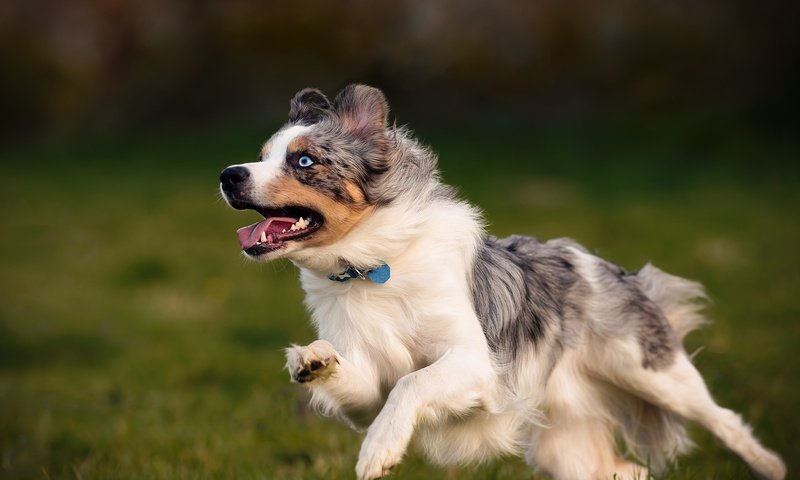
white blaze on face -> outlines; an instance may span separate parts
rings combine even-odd
[[[262,161],[243,164],[241,166],[247,167],[250,172],[253,183],[253,196],[257,198],[262,196],[265,192],[263,192],[262,187],[280,175],[286,156],[288,145],[296,138],[312,128],[309,126],[297,125],[287,128],[281,132],[272,140],[268,155],[263,158]]]

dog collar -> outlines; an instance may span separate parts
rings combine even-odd
[[[368,280],[374,283],[382,284],[388,281],[390,277],[390,266],[384,263],[374,268],[367,270],[360,270],[350,264],[346,270],[338,274],[328,276],[331,281],[344,282],[357,278],[363,280]]]

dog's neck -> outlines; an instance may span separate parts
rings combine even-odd
[[[422,234],[422,227],[430,216],[430,213],[411,204],[398,202],[397,204],[379,208],[371,214],[333,245],[308,248],[291,254],[290,258],[299,267],[309,270],[318,275],[326,278],[331,275],[336,275],[351,267],[361,270],[370,270],[385,263],[391,265],[393,260],[402,254],[413,240]]]
[[[425,253],[430,249],[430,242],[455,246],[475,243],[483,232],[481,219],[478,211],[466,203],[451,198],[426,202],[402,202],[379,208],[334,245],[309,248],[292,254],[291,259],[298,267],[327,282],[330,275],[337,275],[352,267],[362,271],[372,270],[387,263],[394,272],[396,266],[401,271],[408,255],[413,255],[415,259],[426,258],[426,262],[433,264]]]

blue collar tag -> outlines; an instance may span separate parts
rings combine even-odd
[[[389,280],[391,272],[388,264],[383,264],[367,272],[367,277],[374,283],[381,284],[385,283]]]
[[[344,272],[334,275],[330,275],[328,278],[333,281],[341,282],[345,282],[356,278],[364,280],[369,280],[374,283],[381,284],[386,283],[391,276],[390,267],[385,263],[370,270],[360,270],[350,265]]]

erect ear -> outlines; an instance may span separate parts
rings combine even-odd
[[[340,118],[345,129],[359,136],[368,136],[385,130],[387,122],[389,108],[385,96],[379,89],[364,85],[353,84],[346,87],[337,95],[334,101],[334,111]]]
[[[319,90],[310,88],[306,88],[298,92],[290,102],[290,107],[289,118],[290,122],[302,125],[312,125],[319,122],[331,108],[330,100]]]

